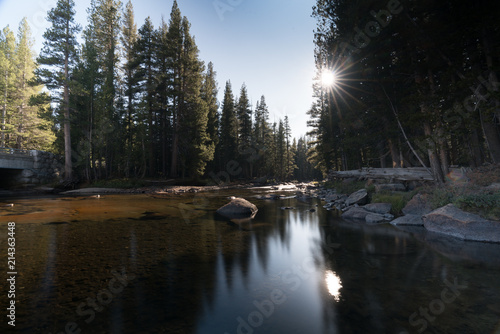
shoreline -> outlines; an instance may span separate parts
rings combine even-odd
[[[300,191],[305,189],[320,188],[319,184],[312,182],[285,182],[283,183],[269,184],[263,185],[256,183],[234,183],[219,185],[192,186],[174,185],[150,185],[142,187],[126,188],[100,187],[85,187],[69,190],[64,190],[54,187],[44,186],[28,189],[22,189],[0,190],[0,199],[16,198],[23,197],[33,197],[50,195],[53,196],[79,196],[105,194],[154,194],[163,195],[167,194],[176,195],[191,193],[208,192],[233,189],[241,189],[245,190],[254,188],[257,189],[273,191]]]

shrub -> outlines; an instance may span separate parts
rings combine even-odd
[[[458,207],[465,211],[471,212],[482,215],[486,218],[497,220],[500,220],[500,192],[497,191],[493,193],[487,192],[482,192],[474,194],[469,194],[461,196],[455,199],[454,204]]]
[[[500,183],[500,164],[491,164],[476,168],[466,174],[470,180],[470,182],[476,185],[481,186],[487,186],[493,183]]]
[[[437,187],[432,190],[430,195],[430,201],[431,207],[433,210],[444,206],[453,202],[454,195],[451,189],[445,187],[441,188]]]

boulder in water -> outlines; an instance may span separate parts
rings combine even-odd
[[[229,219],[233,219],[252,218],[257,214],[258,208],[253,204],[246,200],[242,198],[233,198],[230,202],[217,210],[216,212],[221,215]]]

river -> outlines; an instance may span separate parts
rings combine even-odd
[[[213,333],[221,334],[251,333],[500,333],[500,245],[457,241],[425,232],[423,228],[401,230],[389,224],[371,225],[342,221],[334,211],[325,211],[318,199],[257,200],[258,190],[225,191],[178,195],[118,195],[0,199],[0,269],[8,279],[8,222],[15,222],[15,325],[16,333]],[[252,221],[230,222],[216,215],[215,210],[227,202],[230,195],[242,196],[258,206],[259,212]],[[3,278],[1,288],[1,332],[8,328],[8,286]],[[288,205],[294,210],[281,210]]]

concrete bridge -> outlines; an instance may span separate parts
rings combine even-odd
[[[0,187],[6,187],[16,185],[34,185],[52,182],[60,177],[63,166],[59,157],[51,153],[37,150],[24,150],[0,147]]]

